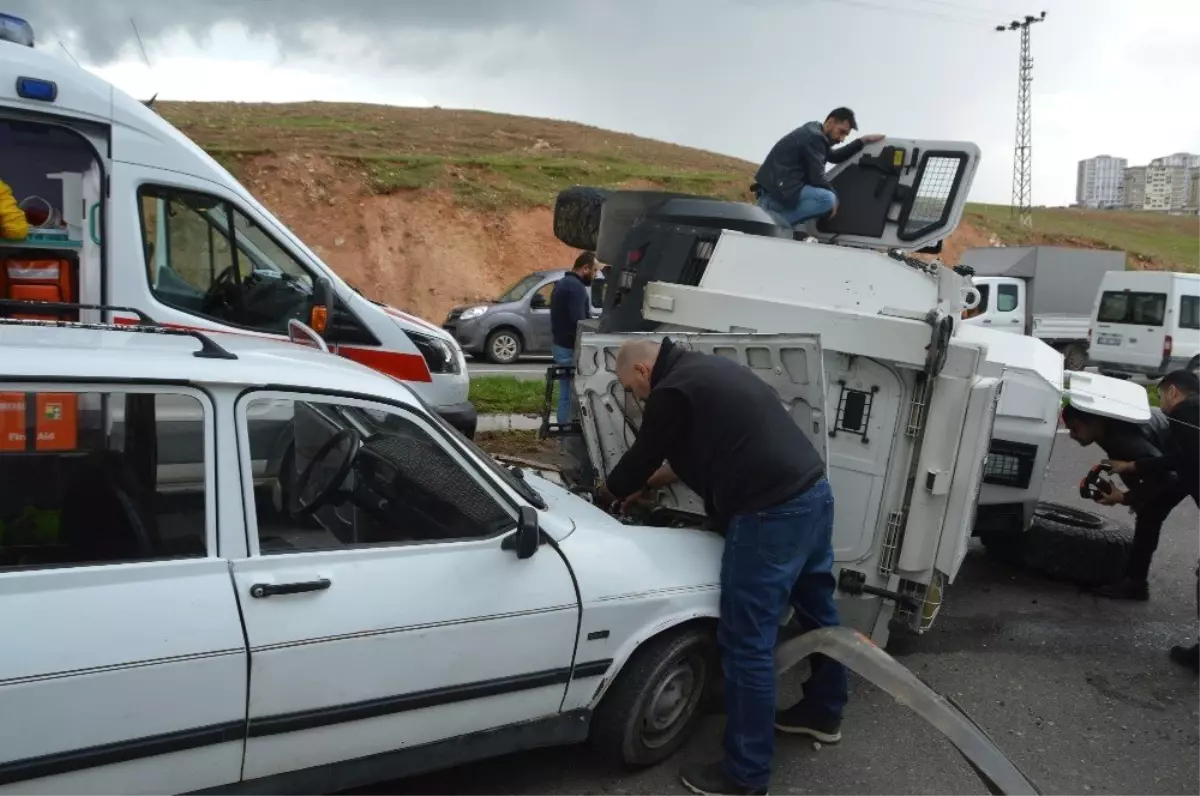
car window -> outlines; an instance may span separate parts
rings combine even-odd
[[[1019,295],[1017,285],[1003,284],[998,286],[997,295],[997,312],[1012,312],[1017,308]]]
[[[523,298],[528,292],[536,287],[540,283],[542,278],[536,275],[528,275],[509,288],[496,299],[496,303],[504,303],[517,301]]]
[[[246,399],[246,433],[253,470],[259,472],[254,497],[260,551],[263,555],[365,546],[442,542],[491,537],[515,528],[514,513],[502,503],[491,489],[418,420],[397,411],[364,408],[362,404],[304,400],[283,396],[252,396]]]
[[[536,291],[535,296],[532,302],[533,305],[539,305],[544,308],[549,308],[552,294],[557,281],[553,281],[544,285]]]
[[[203,556],[208,554],[206,512],[210,458],[203,405],[192,395],[167,393],[65,392],[4,387],[0,387],[0,570],[89,565]]]
[[[193,191],[145,185],[139,189],[144,252],[152,292],[163,304],[237,326],[268,332],[286,333],[290,319],[306,320],[313,293],[313,277],[308,270],[240,209],[217,197]]]
[[[1163,293],[1157,293],[1126,291],[1107,291],[1102,294],[1096,320],[1101,323],[1127,324],[1149,326],[1162,326],[1165,316],[1167,295]]]
[[[1200,296],[1182,296],[1180,303],[1179,322],[1180,328],[1193,330],[1200,329]]]

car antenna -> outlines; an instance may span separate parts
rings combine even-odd
[[[77,67],[81,67],[79,63],[70,52],[67,48],[65,44],[60,40],[58,42],[60,46]]]
[[[153,68],[148,57],[145,47],[133,17],[131,17],[130,22],[144,60],[149,71],[153,73]],[[143,101],[143,104],[152,109],[158,93],[156,91],[149,100]]]

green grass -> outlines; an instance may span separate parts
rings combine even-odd
[[[970,224],[996,234],[1006,245],[1043,244],[1117,249],[1127,252],[1128,266],[1136,268],[1150,268],[1196,272],[1200,269],[1200,219],[1194,216],[1169,216],[1158,213],[1090,210],[1071,208],[1034,208],[1032,230],[1021,228],[1008,206],[968,204],[964,217]]]
[[[542,380],[521,380],[511,377],[473,377],[470,382],[469,399],[479,414],[540,414],[543,408],[545,385]],[[557,400],[558,387],[556,383],[553,401]]]
[[[732,199],[744,198],[747,181],[726,172],[665,168],[627,161],[614,157],[590,159],[503,155],[487,155],[471,157],[340,153],[342,159],[365,164],[371,189],[379,195],[428,188],[450,189],[461,204],[481,209],[494,210],[510,207],[550,206],[561,189],[577,184],[614,188],[636,181],[650,183],[663,189],[720,196]]]

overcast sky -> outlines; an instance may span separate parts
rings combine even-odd
[[[9,0],[3,9],[32,21],[39,46],[69,56],[139,98],[251,101],[336,100],[481,109],[566,119],[722,152],[758,162],[779,136],[841,104],[854,108],[864,131],[914,138],[975,141],[984,153],[971,196],[975,201],[1006,202],[1010,199],[1020,33],[993,30],[1016,15],[1047,11],[1047,20],[1033,27],[1033,195],[1035,204],[1067,204],[1074,199],[1076,161],[1098,154],[1126,157],[1132,166],[1172,152],[1200,150],[1200,0],[974,0],[380,0],[42,0]],[[153,68],[146,68],[129,19],[135,20]]]

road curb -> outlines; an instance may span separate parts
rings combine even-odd
[[[523,430],[521,431],[538,430],[541,426],[541,417],[516,414],[483,414],[478,416],[476,431],[481,432],[510,431]]]

